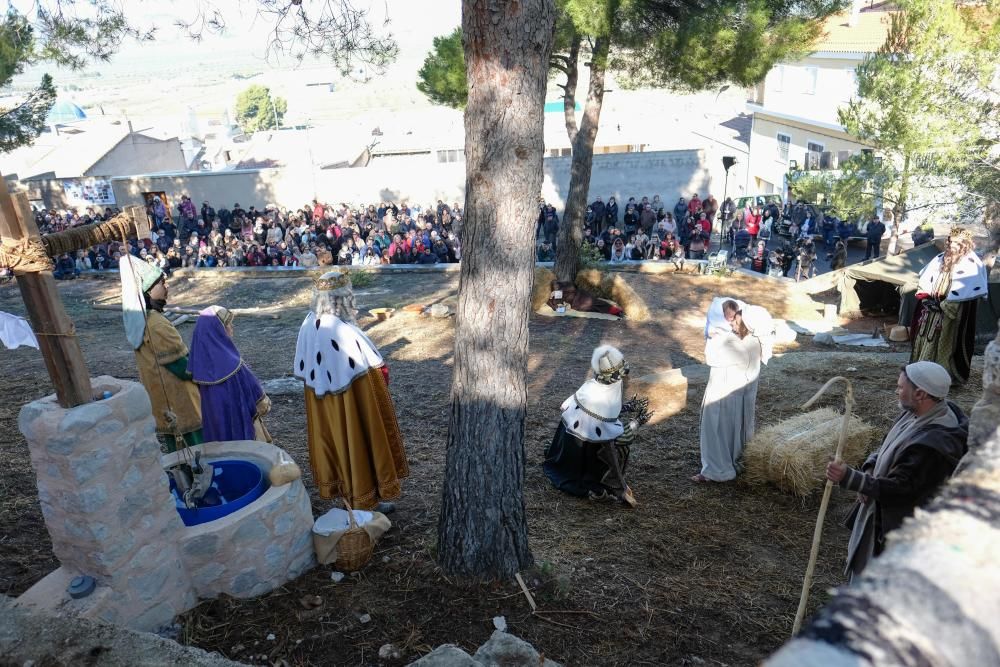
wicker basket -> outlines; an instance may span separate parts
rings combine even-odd
[[[370,560],[374,547],[374,543],[366,530],[358,526],[352,508],[345,498],[344,503],[345,508],[349,515],[350,527],[339,539],[336,546],[337,552],[337,558],[334,566],[341,571],[354,571],[360,569]]]

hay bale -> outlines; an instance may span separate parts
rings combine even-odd
[[[745,481],[751,484],[772,483],[782,490],[803,498],[821,489],[825,482],[825,467],[836,451],[844,416],[830,407],[797,415],[759,431],[744,449]],[[874,444],[875,430],[870,424],[852,415],[843,452],[843,460],[852,465],[860,462]]]
[[[532,311],[536,311],[546,304],[551,294],[551,284],[555,279],[555,275],[551,270],[541,267],[535,267],[534,274],[531,298]]]
[[[645,302],[635,291],[620,274],[602,273],[594,269],[587,269],[577,273],[576,286],[601,298],[608,299],[618,304],[623,310],[627,319],[638,321],[646,321],[650,319],[650,312]]]

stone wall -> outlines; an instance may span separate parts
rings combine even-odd
[[[19,426],[28,441],[31,460],[37,476],[40,505],[56,556],[62,566],[20,597],[18,602],[143,629],[156,629],[195,604],[195,594],[182,567],[176,536],[183,529],[160,464],[149,398],[140,384],[103,376],[93,380],[94,392],[112,391],[111,398],[64,410],[52,395],[25,405],[19,416]],[[89,575],[97,581],[97,591],[84,599],[72,600],[65,589],[76,575]]]
[[[245,207],[273,203],[281,206],[298,207],[316,198],[333,202],[407,201],[424,206],[441,199],[450,203],[464,200],[465,182],[465,163],[428,164],[415,168],[412,164],[385,159],[374,162],[367,167],[312,171],[294,168],[187,173],[116,177],[111,179],[118,206],[144,204],[143,193],[164,191],[172,201],[187,193],[195,202],[210,201],[217,208],[238,202]],[[589,198],[617,196],[622,216],[628,196],[652,196],[657,193],[671,208],[679,196],[689,197],[695,191],[703,197],[713,188],[717,198],[721,201],[724,174],[720,160],[708,160],[704,150],[686,150],[594,155]],[[561,210],[568,192],[571,157],[545,158],[543,165],[544,179],[541,195]],[[40,182],[36,184],[44,200],[50,196]],[[63,202],[46,200],[46,205],[58,206]]]

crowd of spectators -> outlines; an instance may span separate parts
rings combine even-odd
[[[85,270],[115,269],[123,253],[130,253],[167,270],[190,267],[292,266],[311,267],[333,265],[426,264],[457,262],[461,259],[462,210],[458,202],[449,206],[441,200],[424,208],[387,202],[359,207],[325,204],[315,201],[296,210],[269,206],[259,210],[253,206],[245,209],[238,203],[217,209],[205,200],[199,210],[188,196],[182,196],[171,215],[161,198],[154,198],[146,208],[154,229],[150,239],[106,243],[56,260],[55,277],[70,278]],[[121,211],[109,208],[102,211],[91,208],[83,212],[37,211],[36,221],[42,233],[51,233],[80,225],[109,219]]]
[[[681,265],[685,259],[704,259],[708,251],[713,227],[720,212],[719,202],[710,194],[702,199],[695,193],[688,201],[682,196],[671,209],[658,196],[640,198],[630,197],[622,210],[614,197],[609,197],[606,203],[599,197],[587,207],[583,240],[605,261],[612,263],[647,260],[668,260]],[[555,253],[559,220],[555,207],[542,202],[535,234],[540,241],[538,248],[538,261],[548,261]],[[729,220],[736,212],[732,199],[727,198],[720,210],[723,220]]]
[[[425,207],[389,202],[359,206],[313,202],[296,210],[274,207],[215,207],[206,200],[199,209],[186,194],[171,209],[160,197],[152,197],[146,209],[154,230],[150,239],[108,243],[56,259],[56,278],[71,278],[85,270],[114,269],[123,253],[130,253],[169,271],[174,269],[255,266],[306,268],[331,265],[428,264],[459,262],[462,254],[461,233],[463,210],[457,202],[449,206],[441,200]],[[592,255],[610,263],[650,260],[671,261],[680,268],[685,260],[705,259],[711,247],[713,230],[718,230],[720,247],[725,243],[736,258],[764,273],[773,258],[759,242],[769,239],[779,223],[795,245],[790,254],[806,275],[811,275],[816,255],[811,243],[804,249],[804,240],[815,237],[824,240],[829,261],[838,268],[846,263],[846,239],[863,235],[867,242],[866,258],[878,255],[885,226],[876,217],[859,225],[842,221],[805,202],[750,201],[738,208],[731,197],[721,204],[709,193],[703,200],[697,193],[670,206],[657,196],[630,197],[622,208],[613,196],[605,202],[600,196],[587,207],[583,237]],[[43,234],[111,218],[120,210],[87,208],[84,212],[37,211],[35,220]],[[555,260],[560,218],[554,205],[541,201],[535,233],[536,259],[543,262]],[[916,233],[934,235],[919,228]],[[789,275],[787,261],[782,273]]]

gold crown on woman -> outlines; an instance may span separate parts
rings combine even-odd
[[[325,274],[320,278],[314,281],[314,286],[317,291],[328,291],[352,286],[351,285],[350,276],[349,272],[342,270],[335,270]]]
[[[971,230],[965,227],[959,226],[952,226],[949,232],[949,238],[954,241],[966,241],[972,244],[973,240],[973,235]]]

